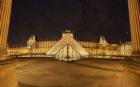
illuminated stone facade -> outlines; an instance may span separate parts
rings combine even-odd
[[[140,54],[140,0],[128,0],[129,14],[130,23],[131,33],[132,42],[133,50],[133,54]]]
[[[9,55],[29,55],[36,56],[38,55],[55,57],[61,59],[61,58],[66,59],[67,57],[67,56],[71,58],[76,58],[91,57],[96,57],[100,58],[102,55],[105,58],[112,58],[112,56],[130,56],[132,51],[132,48],[131,43],[115,44],[111,44],[104,38],[106,37],[101,36],[99,40],[99,42],[85,41],[76,41],[74,38],[73,34],[70,32],[64,32],[61,39],[56,41],[52,40],[36,41],[35,36],[31,36],[28,40],[27,42],[27,46],[22,47],[10,48],[8,50]],[[77,59],[72,59],[75,60]]]
[[[122,55],[122,53],[118,52],[118,48],[120,50],[128,49],[125,47],[128,47],[131,51],[129,52],[125,52],[124,50],[123,54],[127,54],[126,53],[130,55],[131,52],[133,48],[133,53],[139,53],[140,51],[140,7],[139,0],[128,0],[129,15],[130,19],[131,34],[132,42],[132,48],[130,44],[130,43],[123,44],[122,46],[115,44],[110,44],[105,42],[101,42],[97,43],[98,42],[92,42],[78,41],[78,43],[90,54],[88,55],[100,54],[109,55],[107,54],[116,55]],[[6,54],[7,38],[9,27],[10,16],[11,12],[12,0],[0,0],[0,55],[4,55]],[[31,50],[28,52],[35,53],[45,53],[58,41],[34,41],[36,42],[31,44],[33,45],[29,47],[25,47],[22,49],[26,49]],[[102,36],[101,39],[104,39]],[[27,52],[27,51],[28,50],[24,51]],[[36,47],[31,47],[34,46]],[[121,48],[124,47],[126,48]],[[30,40],[29,42],[31,42]],[[105,43],[107,44],[104,44]],[[129,46],[126,46],[127,45]],[[8,51],[9,53],[9,50]]]
[[[0,0],[0,56],[2,56],[6,55],[6,51],[7,41],[8,32],[9,28],[10,16],[11,12],[12,0]],[[3,58],[5,59],[5,57],[1,57],[0,59],[4,59]]]

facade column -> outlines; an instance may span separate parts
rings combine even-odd
[[[7,40],[9,27],[11,12],[12,0],[0,0],[0,56],[6,55],[7,53],[7,49],[6,51],[7,45]],[[1,61],[1,57],[0,59]]]
[[[132,53],[135,55],[139,55],[140,53],[140,0],[128,0],[129,15],[130,24],[131,34],[132,43],[133,51]]]

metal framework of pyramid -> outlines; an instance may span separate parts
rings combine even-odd
[[[47,50],[49,51],[45,54],[53,56],[59,59],[63,59],[62,60],[67,58],[68,57],[73,60],[77,58],[78,59],[82,57],[87,57],[89,55],[87,51],[73,38],[73,34],[70,32],[65,32],[60,40],[49,50]]]
[[[55,55],[55,59],[56,58],[60,60],[63,60],[68,61],[80,59],[80,57],[81,55],[74,49],[69,45],[67,45]]]

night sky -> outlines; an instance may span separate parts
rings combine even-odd
[[[121,42],[130,41],[129,19],[128,14],[127,0],[13,0],[13,4],[12,11],[10,27],[8,42],[11,45],[26,43],[26,40],[32,35],[36,35],[38,40],[45,39],[47,39],[46,38],[51,40],[55,39],[59,39],[61,37],[62,33],[65,29],[71,29],[73,32],[76,39],[79,40],[98,41],[101,35],[105,36],[107,40],[111,43],[117,43]]]

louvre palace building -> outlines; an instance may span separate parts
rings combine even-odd
[[[76,60],[82,58],[117,58],[121,56],[130,56],[132,51],[132,49],[131,42],[127,42],[122,44],[112,44],[108,42],[104,36],[102,36],[99,38],[99,42],[89,41],[79,41],[75,40],[75,39],[72,32],[69,30],[65,30],[65,32],[63,32],[62,37],[60,40],[45,40],[37,41],[35,35],[32,35],[27,41],[27,45],[25,46],[19,46],[12,48],[8,47],[8,55],[12,56],[27,57],[52,57],[61,60]]]

